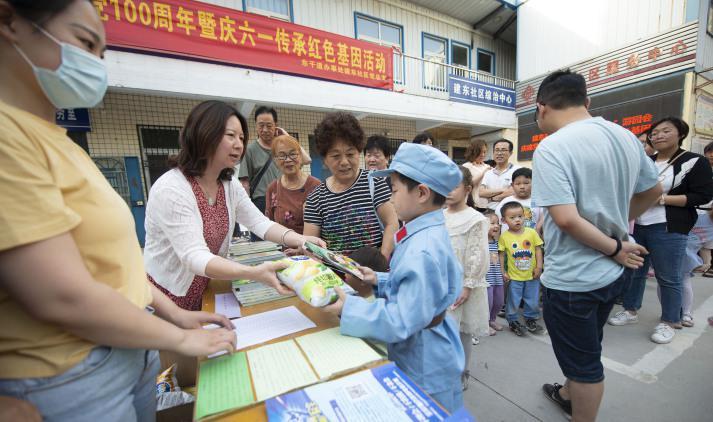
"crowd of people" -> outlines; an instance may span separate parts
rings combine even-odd
[[[236,225],[248,227],[254,237],[282,244],[288,254],[301,254],[306,240],[354,258],[362,265],[364,280],[347,279],[360,294],[341,298],[324,310],[340,317],[342,334],[386,342],[390,359],[450,412],[461,408],[476,339],[505,330],[496,318],[501,314],[514,335],[544,334],[543,320],[566,382],[543,384],[543,393],[578,421],[595,420],[603,392],[602,339],[605,322],[615,326],[636,323],[650,266],[658,283],[661,317],[650,338],[656,343],[674,342],[676,329],[693,326],[691,273],[698,270],[710,275],[710,248],[713,244],[713,143],[705,147],[705,157],[682,149],[689,125],[677,117],[661,118],[639,139],[620,126],[589,114],[585,78],[569,71],[556,71],[543,81],[536,96],[536,121],[548,135],[535,152],[532,170],[509,163],[514,143],[503,138],[492,145],[492,166],[487,163],[488,143],[473,139],[461,167],[433,145],[438,142],[426,132],[392,152],[390,140],[380,135],[367,137],[355,116],[344,112],[328,113],[315,129],[315,146],[330,174],[323,182],[302,171],[310,158],[295,139],[279,126],[277,111],[264,105],[254,112],[257,139],[250,139],[246,117],[230,104],[213,100],[200,103],[190,112],[180,133],[180,152],[169,161],[170,169],[152,184],[146,211],[146,246],[141,252],[130,211],[87,155],[53,123],[56,107],[92,107],[102,99],[108,83],[101,59],[105,46],[104,29],[90,1],[32,2],[0,0],[0,55],[0,185],[5,203],[0,211],[0,312],[6,322],[0,328],[0,412],[29,420],[153,420],[155,410],[154,382],[159,366],[157,349],[201,357],[235,347],[236,336],[227,317],[201,311],[201,298],[211,279],[253,279],[289,294],[275,276],[286,264],[268,262],[255,266],[241,265],[226,258]],[[610,317],[615,301],[622,300],[624,310]],[[221,326],[213,331],[200,328],[209,322]]]

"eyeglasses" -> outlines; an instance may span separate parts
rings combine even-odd
[[[258,129],[263,130],[261,129],[266,129],[270,130],[275,128],[275,125],[271,123],[258,123],[257,125]]]
[[[538,124],[538,115],[540,107],[546,105],[542,103],[536,103],[535,106],[534,115],[533,117],[535,124]]]
[[[288,154],[278,154],[275,158],[280,161],[287,161],[288,158],[293,161],[297,161],[299,154],[295,152],[292,152]]]

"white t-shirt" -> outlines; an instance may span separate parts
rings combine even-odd
[[[495,212],[499,218],[502,218],[501,209],[503,205],[509,202],[518,202],[523,206],[524,212],[524,226],[534,230],[542,214],[542,209],[538,207],[531,207],[531,198],[524,199],[520,199],[513,195],[505,198],[497,205]],[[508,230],[508,225],[504,223],[501,226],[501,233]]]
[[[512,181],[512,175],[514,171],[521,167],[520,166],[509,163],[508,168],[501,173],[500,173],[496,167],[485,172],[481,184],[487,189],[503,189],[509,187]],[[495,210],[499,202],[495,201],[488,201],[488,208]]]
[[[636,219],[636,224],[641,225],[652,225],[666,222],[665,206],[661,205],[658,202],[646,211]],[[672,186],[674,176],[673,173],[673,166],[669,166],[666,160],[661,162],[654,162],[659,175],[658,179],[662,186],[664,194],[667,194],[670,190]]]

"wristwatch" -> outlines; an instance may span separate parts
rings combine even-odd
[[[659,205],[663,205],[662,206],[666,204],[665,200],[665,196],[663,193],[659,199]]]

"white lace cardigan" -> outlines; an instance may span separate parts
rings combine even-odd
[[[194,193],[188,180],[179,169],[172,169],[160,177],[152,186],[150,190],[145,219],[146,239],[144,253],[144,262],[147,273],[160,285],[176,296],[185,296],[195,275],[204,276],[208,262],[215,257],[210,251],[204,239],[203,230],[203,222]],[[229,220],[228,234],[220,247],[219,256],[226,256],[236,220],[261,238],[274,223],[255,207],[237,178],[233,177],[232,181],[223,181]]]
[[[454,252],[463,267],[463,286],[471,288],[480,287],[488,287],[485,277],[489,268],[489,253],[487,235],[490,225],[488,219],[471,207],[454,214],[444,212],[447,227]]]

